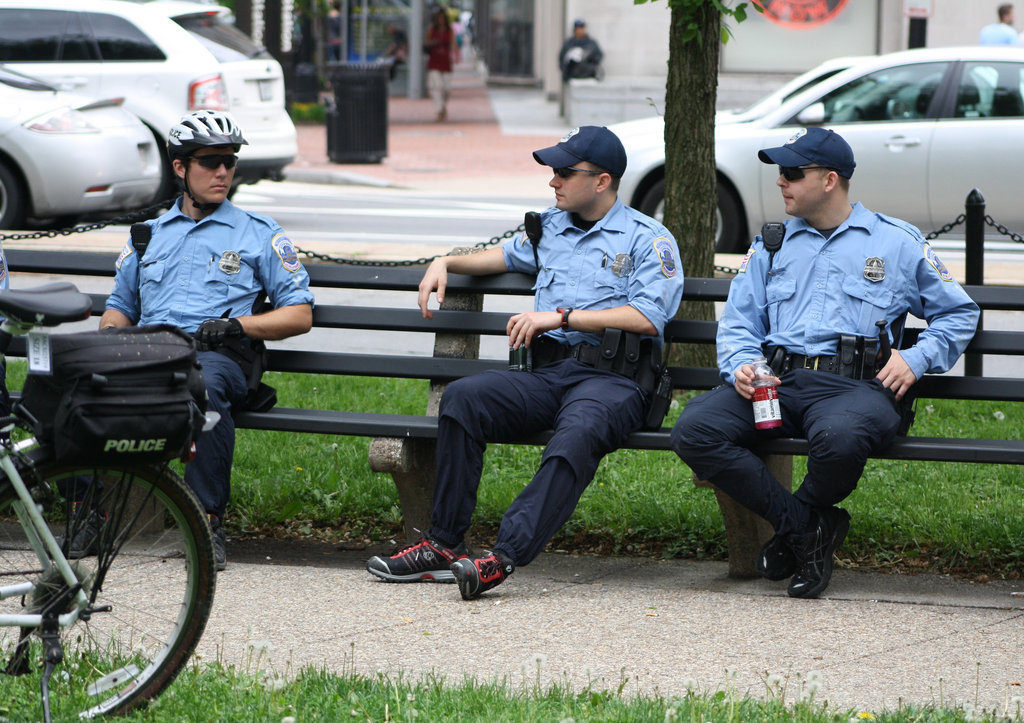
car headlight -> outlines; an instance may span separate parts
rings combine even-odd
[[[84,114],[70,107],[66,107],[51,111],[21,124],[29,130],[42,133],[95,133],[99,130],[89,122]]]

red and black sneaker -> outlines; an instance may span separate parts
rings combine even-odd
[[[500,553],[487,551],[484,557],[471,558],[467,557],[453,563],[451,569],[458,584],[461,596],[465,600],[470,600],[502,583],[506,578],[514,572],[515,566],[509,559]]]
[[[467,556],[467,550],[464,543],[460,543],[455,549],[451,549],[430,538],[424,537],[417,541],[398,547],[389,557],[374,556],[367,561],[367,570],[372,574],[390,582],[417,582],[422,581],[445,582],[454,582],[454,577],[450,567],[452,563]]]

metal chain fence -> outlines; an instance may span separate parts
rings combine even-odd
[[[138,210],[106,220],[60,229],[52,229],[21,233],[5,234],[0,232],[0,242],[49,238],[93,231],[113,225],[129,224],[153,218],[163,211],[177,198],[177,195]],[[323,262],[366,267],[403,267],[425,265],[446,254],[407,260],[380,261],[348,258],[324,254],[296,247],[296,252],[308,258]],[[501,243],[524,231],[524,224],[484,241],[474,244],[473,248],[484,248]],[[984,217],[986,224],[1016,243],[1024,244],[1024,236],[1014,232],[994,220],[989,214]],[[966,214],[960,214],[952,221],[924,236],[925,240],[932,240],[950,232],[966,221]],[[714,272],[735,276],[739,272],[738,268],[714,265]]]

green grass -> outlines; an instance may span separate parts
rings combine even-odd
[[[845,564],[901,570],[935,570],[979,578],[1019,578],[1024,572],[1024,497],[1019,466],[915,462],[870,461],[857,490],[843,503],[854,517],[849,536],[840,553]],[[237,532],[276,530],[279,534],[376,541],[400,537],[403,520],[391,476],[370,471],[368,464],[369,438],[239,430],[228,521]],[[718,506],[711,491],[693,486],[691,471],[672,453],[621,449],[605,458],[575,513],[551,543],[551,547],[614,554],[639,554],[702,559],[725,559],[725,537]],[[428,389],[426,381],[283,374],[271,373],[265,379],[278,389],[280,406],[417,414],[426,409]],[[914,435],[1020,439],[1024,431],[1024,408],[1021,404],[931,400],[920,400]],[[491,444],[487,452],[473,528],[486,546],[508,505],[530,479],[540,460],[540,447]],[[10,370],[11,388],[20,388],[25,366],[15,361]],[[798,481],[806,471],[804,458],[794,461],[794,479]],[[677,404],[665,421],[670,426],[679,412]]]
[[[840,710],[814,700],[814,683],[810,674],[806,680],[767,681],[763,697],[740,696],[728,682],[718,691],[695,690],[676,697],[625,695],[626,679],[617,690],[575,690],[557,683],[546,688],[535,682],[452,680],[426,675],[418,683],[382,675],[367,677],[349,672],[338,675],[308,667],[289,680],[260,671],[258,659],[245,669],[193,663],[183,671],[176,682],[147,708],[124,717],[125,721],[239,723],[254,721],[305,723],[313,721],[468,721],[539,723],[595,722],[666,723],[677,721],[728,723],[842,723],[873,720],[888,723],[958,723],[964,721],[1021,721],[1021,703],[1011,698],[1007,710],[983,712],[972,708],[904,707],[891,711]],[[0,677],[0,720],[37,721],[41,713],[36,675],[18,678]],[[76,713],[90,703],[84,692],[74,685],[76,662],[70,661],[68,678],[55,674],[50,691],[54,720],[77,720]]]

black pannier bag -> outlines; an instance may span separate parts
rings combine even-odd
[[[30,422],[39,441],[53,447],[58,462],[81,463],[128,463],[165,461],[185,455],[203,428],[207,401],[206,388],[196,360],[194,340],[175,326],[155,325],[50,336],[52,375],[29,374],[15,412]]]

